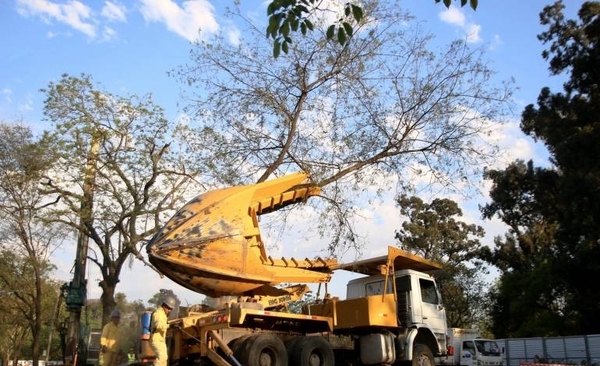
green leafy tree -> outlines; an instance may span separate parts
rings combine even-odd
[[[26,323],[19,313],[15,310],[16,302],[12,301],[9,293],[5,292],[3,294],[4,301],[0,306],[0,310],[2,314],[0,326],[0,330],[2,330],[2,336],[0,336],[0,354],[3,364],[9,364],[10,361],[16,362],[19,358],[22,349],[26,347],[26,342],[27,338],[30,334],[30,328],[24,324]]]
[[[499,336],[592,334],[600,332],[600,288],[594,278],[600,277],[600,270],[597,265],[600,261],[600,192],[597,185],[600,180],[600,163],[597,158],[600,151],[600,123],[597,117],[600,112],[599,72],[597,66],[600,62],[599,40],[600,2],[585,2],[578,12],[579,20],[566,20],[563,13],[565,6],[561,1],[544,8],[539,20],[548,29],[537,37],[549,46],[542,56],[549,61],[551,74],[556,75],[567,73],[570,77],[564,84],[564,92],[553,93],[548,87],[541,89],[536,106],[528,105],[522,114],[521,129],[535,139],[545,144],[551,156],[549,168],[536,168],[532,163],[516,162],[503,171],[490,171],[487,175],[493,182],[491,203],[482,208],[485,217],[490,218],[496,215],[509,225],[510,231],[504,238],[496,238],[496,248],[488,257],[502,272],[494,315]]]
[[[9,294],[15,301],[15,309],[19,314],[31,337],[31,358],[36,366],[40,356],[43,328],[52,313],[43,301],[49,297],[47,283],[54,266],[48,261],[54,249],[61,244],[62,231],[59,226],[49,224],[43,219],[47,202],[44,196],[39,193],[38,184],[51,159],[46,153],[44,145],[35,143],[30,129],[22,124],[14,124],[0,123],[0,252],[2,262],[8,265],[0,271],[0,285],[3,291]],[[50,294],[57,293],[54,288]]]
[[[63,75],[61,79],[41,91],[46,94],[44,117],[52,123],[52,129],[45,132],[42,141],[57,158],[44,181],[43,194],[60,199],[48,212],[48,219],[62,224],[86,238],[84,243],[90,242],[88,258],[98,268],[102,278],[100,282],[103,324],[108,322],[110,313],[116,305],[115,292],[123,266],[135,259],[143,260],[140,250],[173,211],[186,201],[185,190],[193,185],[199,170],[197,160],[186,151],[185,140],[187,133],[184,126],[178,125],[167,120],[162,109],[154,104],[150,96],[136,96],[120,97],[98,89],[88,74],[77,77]]]
[[[450,188],[457,179],[468,183],[470,178],[480,177],[480,169],[495,156],[496,146],[482,138],[489,130],[489,121],[496,120],[503,112],[512,91],[510,85],[490,84],[493,71],[488,68],[483,48],[472,49],[462,41],[456,41],[438,53],[427,48],[432,36],[409,26],[411,17],[402,10],[397,2],[369,2],[363,6],[365,17],[355,28],[353,35],[344,46],[324,41],[318,28],[296,41],[287,53],[274,60],[270,54],[270,44],[259,29],[249,21],[238,46],[217,38],[194,45],[191,55],[193,62],[176,70],[174,74],[191,87],[188,111],[201,126],[194,136],[199,159],[211,162],[214,180],[227,185],[261,181],[293,171],[304,170],[323,188],[323,200],[308,201],[308,205],[317,205],[322,216],[316,227],[331,238],[330,253],[346,245],[361,246],[352,226],[362,199],[372,191],[375,196],[389,191],[397,183],[401,189],[410,189],[414,177],[419,176]]]
[[[267,37],[273,38],[273,54],[276,59],[281,52],[288,53],[290,46],[293,42],[291,33],[300,31],[304,37],[309,32],[314,30],[314,24],[310,19],[321,13],[335,12],[335,10],[324,6],[322,0],[273,0],[268,4],[267,13],[269,22],[266,31]],[[348,2],[344,4],[341,14],[338,19],[327,27],[326,36],[327,40],[336,40],[340,45],[344,45],[347,41],[353,35],[355,23],[360,21],[364,18],[363,7],[357,3],[352,2]],[[460,5],[464,6],[468,3],[475,10],[478,4],[478,0],[460,0]],[[448,9],[453,2],[451,0],[435,0],[436,4],[442,2]]]
[[[479,238],[484,237],[484,231],[482,227],[473,224],[469,224],[456,219],[462,216],[462,211],[454,201],[447,199],[435,199],[430,203],[423,202],[420,198],[402,195],[396,199],[402,215],[408,218],[396,232],[395,236],[398,241],[398,246],[405,250],[442,264],[443,268],[436,274],[444,302],[449,327],[470,328],[483,323],[486,303],[486,283],[483,277],[488,273],[481,260],[477,259],[477,254],[482,248]]]
[[[485,219],[497,215],[510,229],[505,235],[494,239],[496,250],[482,256],[501,270],[502,274],[492,295],[494,305],[492,309],[493,333],[498,337],[517,337],[562,335],[572,333],[570,319],[574,319],[577,314],[567,314],[565,306],[569,293],[568,285],[564,280],[564,274],[556,270],[557,261],[556,250],[560,245],[555,238],[559,226],[553,212],[556,203],[557,183],[558,175],[556,171],[534,167],[532,162],[516,161],[504,170],[487,172],[486,177],[494,182],[490,195],[492,202],[481,209]]]

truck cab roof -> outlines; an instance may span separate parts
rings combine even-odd
[[[344,264],[340,264],[332,268],[334,270],[345,270],[370,276],[385,273],[386,269],[393,265],[395,271],[406,269],[410,269],[422,272],[429,272],[441,269],[441,265],[398,248],[389,246],[388,249],[388,255],[353,262]]]

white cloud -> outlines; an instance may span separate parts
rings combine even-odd
[[[21,102],[19,105],[19,111],[24,113],[28,112],[32,112],[34,110],[33,105],[33,97],[29,92],[25,97],[25,101]]]
[[[177,34],[191,42],[197,41],[200,35],[199,30],[203,33],[215,33],[220,29],[214,15],[214,8],[207,0],[192,0],[184,1],[181,6],[170,0],[141,0],[142,5],[140,10],[145,20],[151,22],[160,22],[165,24],[167,29]]]
[[[477,43],[482,41],[481,36],[480,38],[481,25],[475,24],[470,24],[465,27],[466,37],[466,41],[469,43]]]
[[[538,161],[544,154],[545,146],[535,142],[521,131],[519,121],[515,119],[506,123],[496,125],[490,138],[496,142],[500,147],[501,151],[496,160],[494,166],[489,166],[490,169],[504,169],[510,163],[518,159],[525,161],[531,160]]]
[[[462,10],[462,9],[452,6],[451,7],[443,11],[438,14],[439,19],[448,24],[458,27],[462,30],[465,35],[465,38],[468,43],[476,43],[481,42],[480,32],[481,30],[481,25],[469,22],[466,18]]]
[[[3,88],[1,92],[3,98],[5,102],[10,103],[8,104],[12,103],[12,96],[13,94],[12,89],[8,88]]]
[[[91,38],[95,38],[97,30],[95,25],[92,21],[92,10],[86,5],[79,1],[73,1],[63,4],[59,4],[44,0],[17,0],[17,12],[23,16],[36,16],[40,17],[45,21],[49,23],[53,21],[65,24],[85,34]]]
[[[48,24],[58,23],[66,25],[94,39],[99,37],[103,41],[110,40],[117,37],[117,33],[112,27],[102,26],[102,22],[127,22],[127,6],[117,1],[105,1],[100,11],[95,12],[83,2],[75,0],[64,3],[59,3],[48,0],[17,0],[17,10],[20,15],[28,17],[37,17]],[[164,23],[167,29],[192,42],[197,41],[200,35],[199,30],[202,34],[215,33],[219,30],[219,26],[214,15],[214,8],[208,0],[190,0],[182,2],[181,6],[172,0],[141,0],[140,11],[146,21]],[[69,33],[52,31],[47,34],[51,38]],[[228,37],[235,39],[235,33],[230,33]]]
[[[127,9],[123,4],[106,1],[104,7],[102,8],[101,15],[110,21],[126,22],[126,15]]]
[[[454,7],[450,7],[450,8],[443,11],[439,13],[439,19],[449,24],[461,27],[465,26],[466,19],[462,11]]]
[[[109,27],[104,27],[102,33],[102,40],[107,41],[113,39],[117,37],[117,34],[115,30]]]
[[[489,47],[489,49],[493,51],[494,50],[498,49],[503,43],[502,39],[501,38],[497,33],[495,36],[494,34],[493,40]]]
[[[233,45],[239,45],[241,36],[241,32],[236,27],[232,25],[231,27],[228,27],[227,36],[228,41]]]

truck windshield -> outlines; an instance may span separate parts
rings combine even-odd
[[[483,356],[499,356],[501,353],[498,345],[496,341],[490,340],[475,340],[475,344],[478,352]]]

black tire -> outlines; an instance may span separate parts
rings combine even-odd
[[[236,354],[242,345],[244,341],[248,339],[251,336],[247,335],[243,335],[245,336],[241,336],[230,341],[228,345],[231,350],[233,351],[234,355]]]
[[[244,342],[251,336],[248,335],[244,335],[246,336],[241,336],[229,342],[228,346],[232,351],[233,352],[232,356],[239,364],[239,359],[241,352],[242,347]],[[228,359],[228,362],[233,365],[237,365],[233,361],[233,360]]]
[[[290,358],[290,366],[335,366],[335,360],[334,353],[329,343],[324,338],[317,336],[311,336],[309,337],[304,337],[297,341],[294,346]]]
[[[294,360],[294,351],[296,347],[297,344],[301,341],[307,337],[304,336],[297,336],[285,342],[286,349],[288,356],[288,366],[297,365],[299,364]]]
[[[273,334],[261,334],[252,336],[245,340],[236,351],[236,359],[244,366],[288,366],[288,359],[286,349],[280,338]]]
[[[412,366],[435,366],[435,362],[432,351],[426,345],[420,344],[416,344],[413,349]]]
[[[288,365],[292,365],[291,359],[293,354],[293,351],[297,343],[305,337],[302,336],[297,336],[295,337],[290,339],[284,342],[288,356]]]

